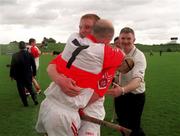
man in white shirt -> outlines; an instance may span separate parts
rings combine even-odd
[[[120,74],[119,80],[119,85],[112,89],[108,90],[107,94],[115,96],[115,110],[117,114],[119,124],[131,129],[132,129],[132,131],[131,136],[145,136],[145,134],[142,129],[140,125],[141,125],[141,116],[143,111],[145,100],[145,84],[144,79],[146,67],[146,59],[144,55],[140,50],[136,48],[134,44],[135,40],[135,35],[133,29],[129,28],[130,27],[126,27],[121,30],[119,37],[119,41],[121,46],[127,57],[131,57],[134,61],[135,65],[133,69],[129,72],[125,74]]]

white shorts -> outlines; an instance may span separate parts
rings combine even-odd
[[[39,57],[35,58],[36,70],[40,69],[39,68]]]
[[[92,104],[88,106],[83,110],[85,114],[89,115],[89,116],[97,118],[103,120],[105,116],[104,101],[104,97],[101,98],[94,103],[92,103]],[[78,136],[100,136],[100,125],[86,121],[81,120],[83,121],[81,121],[81,126],[79,130]]]
[[[81,94],[76,97],[70,97],[64,94],[57,85],[53,82],[48,88],[45,92],[46,97],[44,101],[41,104],[39,112],[38,120],[36,126],[36,128],[37,132],[42,133],[46,133],[50,136],[77,136],[78,132],[78,130],[80,127],[81,123],[78,111],[80,107],[81,108],[84,108],[87,104],[93,93],[92,89],[84,89]]]
[[[36,127],[37,132],[42,133],[47,133],[48,135],[49,136],[77,136],[79,127],[80,127],[80,119],[79,115],[77,111],[73,111],[72,109],[65,107],[65,105],[61,105],[61,107],[58,106],[60,105],[56,105],[52,102],[47,99],[45,99],[41,104],[40,110],[39,113],[39,117],[37,122]]]

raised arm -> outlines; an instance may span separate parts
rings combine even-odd
[[[131,92],[135,90],[139,87],[140,87],[142,81],[143,83],[144,81],[144,75],[146,67],[146,63],[145,60],[140,60],[136,62],[136,65],[134,65],[134,62],[128,58],[129,59],[125,59],[126,61],[125,60],[119,70],[121,70],[120,72],[124,73],[123,72],[125,71],[124,68],[129,68],[129,71],[130,71],[134,66],[136,70],[133,71],[135,71],[133,75],[133,77],[125,86],[121,86],[117,84],[114,84],[114,88],[108,90],[106,94],[109,95],[111,95],[115,97]],[[124,72],[127,73],[128,71]]]
[[[132,91],[133,90],[134,90],[140,86],[141,80],[140,78],[135,78],[131,80],[127,85],[123,87],[117,84],[113,84],[114,86],[114,88],[110,89],[106,92],[107,95],[111,95],[112,96],[117,97],[121,95],[125,95],[124,94]]]

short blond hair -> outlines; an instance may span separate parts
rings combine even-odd
[[[98,15],[94,14],[86,14],[82,16],[81,19],[81,20],[84,19],[91,19],[95,22],[97,22],[100,18]]]
[[[103,19],[99,19],[101,20],[98,20],[94,26],[92,32],[93,30],[93,35],[94,33],[95,37],[101,38],[108,37],[110,36],[110,37],[114,35],[114,29],[113,25],[110,21]]]

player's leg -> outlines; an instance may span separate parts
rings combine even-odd
[[[104,103],[104,98],[102,98],[98,100],[92,104],[88,106],[83,110],[85,114],[86,114],[93,117],[103,120],[105,116]],[[100,125],[96,124],[86,121],[82,121],[81,126],[79,130],[79,135],[77,136],[87,136],[91,135],[96,136],[100,136]]]
[[[71,110],[64,108],[66,107],[59,106],[53,103],[46,99],[41,105],[41,107],[39,113],[38,121],[36,125],[36,129],[37,131],[42,133],[43,132],[48,134],[48,136],[78,136],[78,130],[80,126],[80,119],[78,113],[78,112]]]

